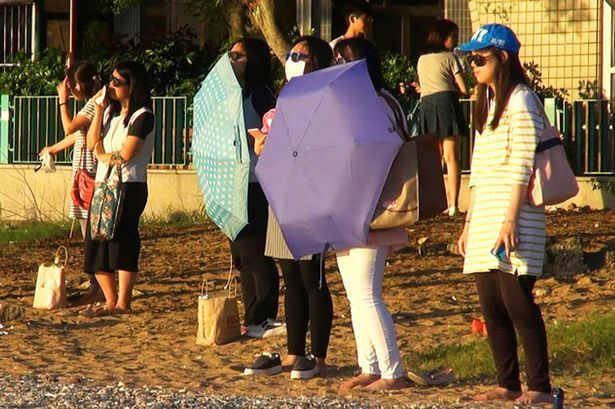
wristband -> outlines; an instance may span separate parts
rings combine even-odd
[[[61,102],[60,101],[59,106],[68,105],[68,102]]]

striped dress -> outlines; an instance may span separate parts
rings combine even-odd
[[[86,139],[87,129],[81,129],[75,133],[75,142],[73,150],[72,171],[72,180],[74,180],[76,174],[79,169],[85,169],[94,175],[96,173],[97,161],[93,153],[87,147]],[[72,219],[88,219],[88,210],[78,207],[70,199],[69,217]],[[93,99],[91,99],[86,104],[77,114],[92,120],[94,116],[95,110]],[[86,157],[82,157],[84,153]]]
[[[507,107],[504,111],[497,129],[491,130],[488,126],[493,116],[495,103],[491,106],[484,132],[476,135],[469,186],[474,189],[474,206],[471,218],[463,274],[489,271],[497,269],[511,274],[541,276],[545,249],[545,207],[533,207],[525,201],[522,205],[518,219],[519,245],[509,258],[505,257],[500,261],[490,253],[506,217],[511,198],[512,186],[520,184],[527,185],[533,170],[535,151],[541,131],[544,127],[538,100],[531,90],[525,85],[519,85],[512,93]]]

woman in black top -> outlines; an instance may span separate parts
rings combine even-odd
[[[231,251],[234,264],[240,273],[241,289],[245,312],[244,323],[248,336],[261,337],[262,333],[261,323],[277,318],[279,290],[279,276],[273,259],[264,255],[268,213],[268,203],[254,172],[258,157],[250,148],[250,168],[248,190],[248,224],[231,243]],[[243,90],[243,107],[246,129],[260,127],[263,115],[276,105],[273,92],[271,60],[269,48],[265,42],[254,38],[243,38],[234,43],[229,54],[233,69]],[[252,138],[248,137],[248,143],[253,144]]]
[[[106,301],[105,307],[97,310],[86,310],[86,315],[106,315],[130,312],[133,288],[137,277],[140,248],[140,240],[138,228],[139,220],[147,201],[147,168],[154,147],[154,117],[146,71],[141,64],[133,62],[123,62],[118,64],[112,74],[107,91],[103,89],[94,97],[95,105],[95,114],[87,135],[88,148],[94,151],[99,162],[96,177],[97,182],[103,182],[109,166],[121,166],[124,195],[122,200],[120,217],[116,224],[113,239],[100,241],[91,239],[89,222],[86,232],[85,255],[85,271],[90,274],[94,274],[104,293]],[[115,282],[115,272],[119,276],[119,295]]]

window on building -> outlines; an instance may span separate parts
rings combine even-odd
[[[32,30],[32,23],[33,13],[32,4],[28,2],[23,2],[20,4],[0,4],[0,20],[3,24],[3,28],[0,32],[0,36],[2,39],[2,63],[6,63],[15,53],[22,52],[31,53],[33,45]]]
[[[155,39],[159,39],[165,37],[169,31],[168,22],[168,14],[167,5],[163,2],[158,2],[153,4],[149,3],[143,4],[141,7],[141,11],[140,38],[144,40]]]
[[[65,0],[46,0],[44,3],[44,24],[46,32],[45,38],[46,42],[46,47],[51,48],[56,48],[61,50],[67,52],[69,48],[70,31],[69,12],[69,2]]]

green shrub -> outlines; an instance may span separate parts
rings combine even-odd
[[[20,53],[15,56],[9,61],[20,65],[0,73],[0,92],[11,95],[56,95],[56,85],[64,78],[65,64],[62,54],[59,50],[51,48],[44,51],[36,60],[32,61],[31,57],[24,53]]]

